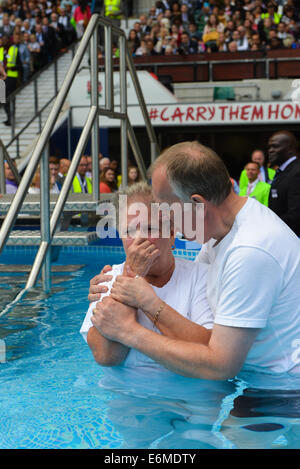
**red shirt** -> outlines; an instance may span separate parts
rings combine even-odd
[[[110,187],[105,183],[104,182],[100,182],[100,193],[112,193],[112,191]]]

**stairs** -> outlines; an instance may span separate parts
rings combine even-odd
[[[96,231],[88,231],[82,225],[77,228],[69,229],[72,217],[77,216],[79,223],[81,219],[84,225],[91,224],[94,228],[97,221],[95,215],[99,202],[93,200],[92,194],[70,194],[67,199],[64,208],[61,220],[61,231],[57,231],[54,236],[51,244],[54,246],[86,246],[96,242],[98,238]],[[39,246],[41,238],[39,229],[34,229],[33,222],[39,223],[40,219],[40,198],[39,194],[30,194],[25,197],[17,221],[22,220],[22,225],[30,225],[23,229],[18,225],[12,230],[6,244],[9,246]],[[0,219],[4,218],[10,207],[15,194],[5,194],[0,200]],[[100,196],[100,202],[113,202],[115,198],[116,194],[104,194]],[[58,194],[50,194],[50,212],[53,212],[55,206],[58,198]]]
[[[35,114],[35,86],[33,81],[27,85],[18,93],[16,98],[15,135],[23,129]],[[55,95],[55,65],[52,64],[36,78],[37,92],[38,110],[41,110]],[[19,152],[20,158],[16,160],[19,169],[20,164],[24,158],[28,157],[33,149],[33,145],[39,133],[39,120],[37,117],[21,135],[19,139]],[[1,138],[8,151],[10,157],[14,160],[17,156],[17,146],[15,141],[7,147],[12,138],[12,128],[4,125],[3,121],[6,121],[6,115],[2,106],[0,109],[0,126]],[[57,88],[60,89],[67,71],[71,64],[73,55],[71,50],[64,53],[57,61]],[[43,127],[51,110],[54,101],[52,100],[42,113],[41,123]]]

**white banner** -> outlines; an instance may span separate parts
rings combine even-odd
[[[153,126],[193,126],[201,124],[210,125],[250,125],[276,123],[283,124],[300,123],[300,100],[291,98],[291,100],[266,102],[217,102],[198,104],[180,104],[175,96],[147,72],[139,70],[138,76],[151,122]],[[83,71],[75,79],[70,91],[68,99],[70,105],[73,109],[72,114],[73,127],[83,127],[86,120],[90,103],[90,80],[88,72]],[[129,74],[127,75],[128,109],[129,118],[133,127],[144,126],[144,120],[138,102],[134,87]],[[119,112],[120,92],[119,73],[114,72],[114,91],[115,111]],[[99,107],[105,107],[105,73],[99,73]],[[100,116],[100,127],[119,127],[121,121]]]

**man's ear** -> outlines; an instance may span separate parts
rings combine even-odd
[[[203,205],[206,201],[201,195],[197,194],[192,194],[190,198],[191,198],[191,201],[197,204],[198,203],[203,203]]]

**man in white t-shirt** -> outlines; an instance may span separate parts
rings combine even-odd
[[[288,380],[281,384],[292,388],[294,383],[300,376],[300,241],[288,226],[266,207],[247,197],[240,197],[233,193],[229,175],[221,159],[210,149],[195,142],[186,142],[169,147],[155,162],[152,169],[152,186],[155,200],[167,202],[191,202],[194,208],[200,203],[204,204],[204,245],[197,260],[209,264],[207,291],[208,300],[214,316],[214,325],[210,336],[198,334],[198,342],[189,342],[168,337],[167,319],[171,316],[172,307],[165,305],[158,322],[164,323],[164,335],[159,335],[137,323],[130,314],[114,312],[114,320],[109,308],[103,308],[102,315],[98,319],[98,325],[104,335],[140,351],[171,370],[187,376],[218,380],[230,379],[239,374],[241,370],[246,372],[259,371],[268,374],[288,374]],[[151,316],[159,306],[159,302],[155,300],[147,312]]]

